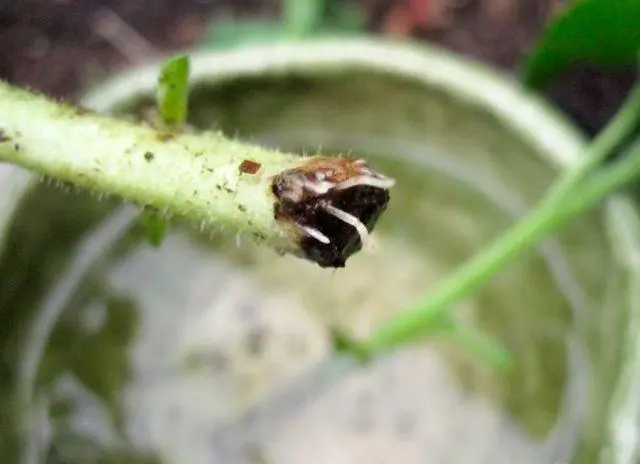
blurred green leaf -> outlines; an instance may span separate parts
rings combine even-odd
[[[158,114],[163,124],[172,127],[179,127],[186,121],[188,104],[189,78],[190,65],[188,56],[184,55],[180,55],[169,59],[164,63],[158,79],[157,90],[157,100]]]
[[[144,209],[140,215],[140,222],[142,223],[146,230],[147,239],[150,244],[155,247],[159,247],[163,242],[167,234],[169,227],[169,222],[165,219],[161,218],[157,213],[148,209]]]
[[[632,64],[637,58],[640,47],[640,0],[578,0],[554,18],[528,58],[524,66],[523,79],[526,86],[541,87],[545,85],[555,76],[575,63],[579,63],[612,67]]]

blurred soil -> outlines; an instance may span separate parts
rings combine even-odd
[[[207,32],[210,19],[226,16],[243,17],[271,16],[279,14],[280,0],[0,0],[0,78],[62,98],[72,98],[92,82],[119,68],[144,61],[161,52],[183,48],[199,42]],[[440,44],[447,48],[514,72],[547,21],[563,4],[563,0],[356,0],[364,6],[370,30],[383,34],[399,36],[412,36]],[[553,100],[591,134],[599,130],[615,111],[633,82],[635,70],[607,72],[581,67],[568,74],[548,94]]]

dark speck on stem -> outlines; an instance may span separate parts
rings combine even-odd
[[[21,147],[17,142],[14,146],[14,150],[17,151],[18,151],[22,148]]]
[[[1,129],[0,130],[0,143],[9,141],[11,140],[9,136]]]
[[[148,151],[144,155],[145,160],[148,162],[154,161],[153,160],[155,156],[153,153]]]

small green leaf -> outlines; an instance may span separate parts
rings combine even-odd
[[[140,222],[145,226],[148,243],[157,248],[163,243],[169,228],[169,222],[157,215],[157,213],[148,209],[144,209],[140,215]]]
[[[157,91],[157,98],[158,114],[162,123],[168,126],[177,128],[181,126],[186,120],[187,115],[189,83],[189,76],[190,66],[189,57],[185,55],[179,55],[168,60],[164,63],[158,80]]]
[[[529,56],[524,66],[523,79],[526,86],[541,87],[548,83],[553,77],[575,63],[598,65],[609,67],[629,65],[634,63],[640,49],[640,0],[578,0],[568,7],[553,20]]]

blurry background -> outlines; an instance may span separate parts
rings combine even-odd
[[[119,68],[149,59],[155,54],[183,48],[205,42],[216,32],[216,22],[232,18],[275,18],[281,13],[281,0],[0,0],[0,77],[13,83],[37,89],[57,97],[71,98],[92,82]],[[516,73],[521,60],[550,17],[563,6],[566,0],[343,0],[360,8],[366,28],[373,33],[400,36],[411,36],[426,40]],[[596,69],[580,68],[569,73],[547,94],[591,134],[597,131],[615,111],[633,82],[635,69],[602,72]]]

